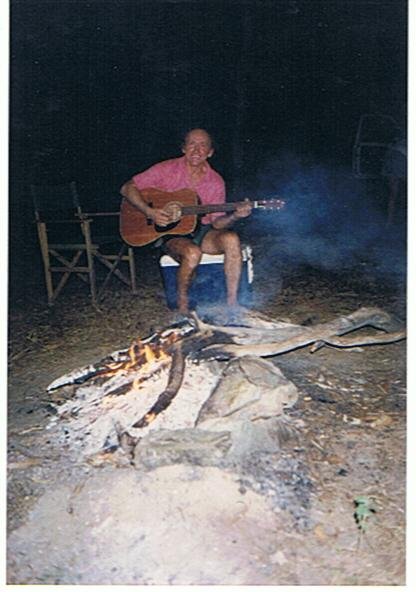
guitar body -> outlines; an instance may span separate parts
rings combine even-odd
[[[197,222],[197,215],[185,215],[167,226],[159,227],[125,199],[123,199],[120,212],[120,232],[124,241],[131,246],[144,246],[153,242],[166,235],[187,235],[195,230]],[[197,206],[199,202],[199,198],[195,192],[188,189],[184,189],[173,192],[166,192],[153,188],[149,188],[140,191],[143,198],[148,205],[155,208],[166,209],[173,209],[185,206]]]

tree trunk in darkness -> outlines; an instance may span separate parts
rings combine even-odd
[[[244,125],[246,121],[246,115],[248,103],[247,96],[247,74],[250,70],[250,50],[252,38],[253,26],[253,18],[249,11],[250,7],[246,5],[242,6],[241,25],[241,47],[240,58],[236,66],[236,77],[235,86],[236,90],[235,109],[235,125],[233,137],[233,146],[232,150],[233,160],[233,191],[238,194],[239,189],[242,187],[242,179],[244,172],[245,157],[244,150]]]

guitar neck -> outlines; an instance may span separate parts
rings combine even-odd
[[[231,202],[220,204],[212,204],[185,206],[181,207],[182,215],[192,215],[205,214],[217,212],[228,212],[236,210],[240,206],[248,204],[254,209],[260,206],[258,201],[245,201],[243,202]]]

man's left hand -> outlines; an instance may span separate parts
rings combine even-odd
[[[238,206],[234,212],[234,216],[238,219],[247,217],[251,214],[252,208],[252,207],[249,201],[246,202],[248,203],[242,203],[244,204]]]

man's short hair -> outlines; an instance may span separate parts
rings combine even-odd
[[[211,146],[215,151],[216,147],[216,144],[212,133],[207,129],[203,127],[195,126],[193,127],[187,128],[181,135],[181,149],[185,146],[187,138],[190,133],[195,130],[199,130],[204,131],[209,137],[211,142]]]

